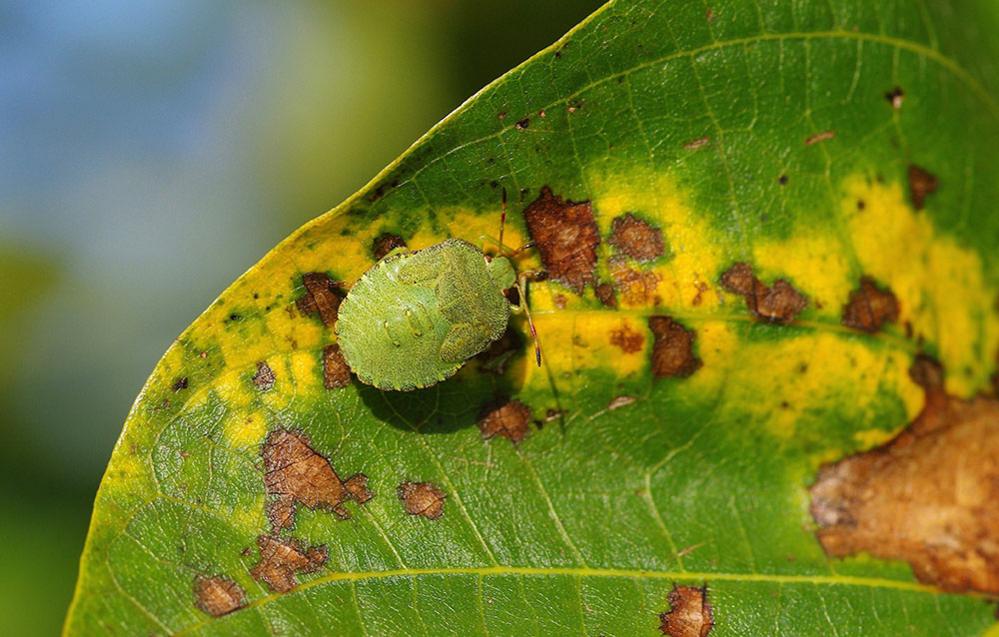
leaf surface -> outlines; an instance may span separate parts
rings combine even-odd
[[[829,559],[816,538],[808,491],[821,465],[886,442],[915,418],[925,399],[907,371],[921,350],[941,360],[950,394],[966,398],[989,387],[999,335],[993,303],[999,286],[997,141],[995,11],[987,1],[783,2],[633,0],[610,3],[560,41],[498,80],[442,122],[356,196],[297,231],[230,287],[174,344],[156,368],[129,415],[99,492],[66,634],[303,635],[658,634],[662,613],[683,602],[674,592],[703,587],[714,618],[710,635],[976,635],[995,622],[979,595],[949,594],[915,579],[906,563],[861,556]],[[522,318],[514,318],[511,356],[474,360],[450,381],[413,393],[380,392],[350,379],[337,364],[330,303],[366,271],[388,232],[419,250],[452,235],[480,245],[499,231],[501,188],[511,195],[505,242],[519,246],[532,235],[542,245],[517,259],[519,269],[547,268],[553,277],[530,287],[531,306],[544,347],[545,365],[534,367]],[[895,295],[897,312],[874,325],[869,314],[843,314],[864,276]],[[734,271],[746,263],[762,288]]]

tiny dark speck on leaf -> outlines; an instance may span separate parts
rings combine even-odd
[[[189,383],[188,377],[185,376],[177,379],[172,386],[172,391],[176,392],[187,388]]]
[[[516,122],[515,126],[518,130],[522,130],[527,129],[530,125],[530,118],[525,118]]]
[[[900,109],[903,103],[905,95],[903,89],[898,85],[884,95],[889,104],[895,109]]]
[[[789,177],[785,174],[782,174],[778,179],[778,183],[782,186],[786,185],[788,182]]]

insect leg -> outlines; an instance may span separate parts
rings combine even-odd
[[[534,342],[537,364],[540,368],[542,359],[542,350],[540,341],[530,313],[526,292],[526,284],[528,280],[538,280],[534,278],[540,273],[529,271],[520,274],[517,279],[517,289],[520,297],[519,301],[518,309],[523,309],[526,317],[531,335]]]

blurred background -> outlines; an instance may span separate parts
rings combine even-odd
[[[598,0],[368,0],[208,3],[197,0],[101,0],[82,3],[0,0],[0,434],[0,635],[57,635],[73,588],[93,496],[131,402],[168,344],[234,279],[297,226],[341,202],[474,91],[550,43],[599,6]]]

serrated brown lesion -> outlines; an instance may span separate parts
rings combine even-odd
[[[654,271],[639,271],[629,266],[626,259],[619,257],[612,257],[608,263],[609,270],[619,297],[625,305],[636,306],[651,306],[658,305],[661,301],[658,295],[658,286],[661,279],[660,275]]]
[[[302,282],[306,293],[296,300],[296,305],[301,313],[308,315],[318,315],[325,326],[331,327],[336,323],[339,306],[346,294],[342,284],[334,280],[327,274],[323,272],[312,272],[302,275]]]
[[[314,572],[321,568],[328,560],[328,551],[326,546],[309,546],[297,539],[266,535],[260,535],[257,540],[260,557],[259,561],[250,571],[253,578],[266,584],[271,591],[283,593],[293,590],[298,584],[296,575]]]
[[[915,164],[910,164],[907,170],[907,175],[911,200],[915,209],[920,211],[924,208],[926,199],[929,195],[935,193],[939,186],[939,180],[934,174],[922,167]]]
[[[506,438],[515,444],[520,442],[528,435],[532,412],[528,406],[517,400],[500,400],[486,404],[481,411],[479,421],[479,426],[481,434],[484,439],[489,439],[497,436]]]
[[[888,287],[880,287],[872,278],[865,276],[861,278],[859,287],[851,292],[847,303],[844,307],[842,321],[845,326],[871,333],[879,331],[885,324],[897,322],[899,315],[899,303],[893,292]]]
[[[611,235],[609,242],[616,250],[639,262],[649,262],[663,256],[665,249],[662,231],[653,225],[631,213],[626,213],[613,219],[611,229]]]
[[[747,307],[756,318],[768,322],[786,324],[791,322],[808,306],[808,299],[785,279],[777,279],[772,285],[768,286],[755,276],[753,269],[748,263],[737,262],[721,275],[720,282],[723,288],[728,292],[742,296],[745,300]]]
[[[363,505],[374,496],[367,488],[367,477],[359,472],[345,481],[341,480],[328,459],[314,450],[306,434],[279,428],[269,434],[261,450],[264,467],[264,479],[266,491],[270,499],[266,506],[266,512],[273,534],[294,526],[296,506],[300,504],[312,509],[329,510],[342,519],[347,519],[351,516],[344,506],[349,499]]]
[[[407,514],[415,516],[421,516],[431,520],[439,519],[443,514],[446,494],[434,484],[427,482],[411,482],[407,481],[400,484],[397,488],[397,494]]]
[[[708,600],[708,590],[706,585],[699,587],[679,585],[674,585],[667,598],[671,610],[660,614],[660,630],[662,634],[671,637],[708,637],[714,625],[713,609]]]
[[[650,316],[647,323],[654,337],[651,359],[651,371],[656,378],[677,377],[688,377],[701,367],[702,361],[696,356],[694,351],[695,331],[684,326],[669,316],[662,315]]]
[[[549,187],[544,186],[537,199],[525,208],[523,215],[531,238],[539,250],[542,262],[551,279],[561,282],[578,293],[595,281],[595,268],[600,237],[590,201],[572,202],[554,194]]]
[[[194,582],[195,605],[202,611],[214,617],[219,617],[243,608],[246,604],[245,592],[234,580],[222,575],[215,575],[211,576],[197,575]]]
[[[351,370],[338,344],[332,344],[324,347],[322,360],[323,366],[323,384],[326,389],[338,389],[346,387],[351,383]]]
[[[259,391],[268,391],[273,388],[276,381],[276,377],[273,371],[265,361],[259,361],[257,364],[257,370],[252,378],[252,382]]]
[[[918,580],[951,591],[975,591],[999,595],[999,401],[982,395],[965,401],[946,394],[942,367],[930,358],[919,356],[910,371],[911,377],[925,389],[925,407],[914,421],[887,444],[822,467],[811,490],[811,514],[818,526],[817,537],[828,555],[839,557],[863,552],[884,559],[907,560]]]
[[[621,324],[610,332],[609,340],[611,344],[619,348],[623,353],[630,354],[639,352],[643,349],[645,338],[643,334],[633,329],[627,321],[622,321]]]
[[[372,245],[372,251],[374,259],[378,261],[385,257],[388,253],[397,248],[403,248],[407,247],[406,241],[400,236],[387,232],[383,232],[374,239]]]

